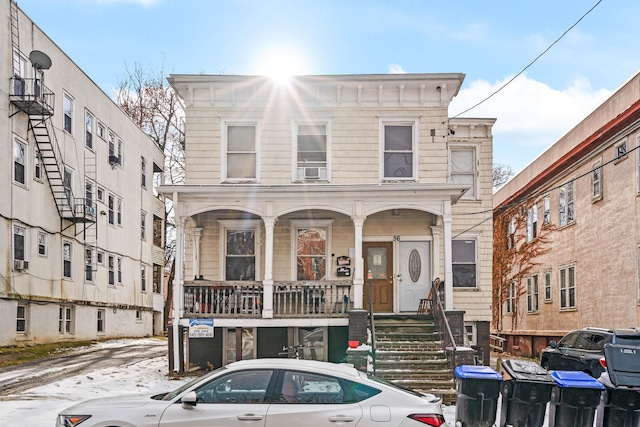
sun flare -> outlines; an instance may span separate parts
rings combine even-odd
[[[265,75],[269,76],[280,83],[286,83],[291,76],[304,74],[304,67],[298,55],[292,50],[279,49],[275,50],[267,51],[262,58],[259,68],[259,74]]]

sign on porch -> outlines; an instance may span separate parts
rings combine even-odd
[[[198,319],[191,318],[193,319],[189,319],[189,338],[210,338],[214,337],[214,319],[210,318]]]

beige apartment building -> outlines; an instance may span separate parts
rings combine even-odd
[[[4,202],[0,206],[0,325],[0,346],[74,340],[148,336],[162,332],[163,297],[160,289],[164,262],[164,201],[154,189],[154,182],[162,176],[164,154],[75,63],[24,14],[13,0],[0,0],[0,13],[4,24],[0,26],[0,73],[2,80],[0,91],[4,113],[0,117],[0,142],[4,155],[0,156],[0,193]]]
[[[304,345],[302,357],[338,361],[343,358],[355,324],[371,306],[376,315],[416,314],[420,298],[427,298],[434,278],[444,280],[443,295],[447,310],[463,310],[468,342],[474,343],[477,324],[490,322],[491,288],[492,223],[484,220],[492,205],[492,119],[449,118],[448,107],[464,80],[463,73],[438,74],[296,76],[283,83],[265,76],[171,75],[169,81],[184,102],[186,114],[186,185],[160,187],[160,192],[173,199],[178,236],[176,280],[174,286],[174,324],[189,328],[187,360],[206,369],[243,358],[278,357],[285,346]],[[205,339],[193,337],[193,330],[202,326],[211,330]],[[179,346],[173,346],[177,361]],[[180,340],[178,327],[173,339]]]
[[[502,215],[506,207],[515,207],[519,214],[506,220],[517,226],[506,227],[504,235],[495,237],[494,258],[509,243],[535,244],[543,233],[548,241],[540,246],[542,253],[533,259],[525,277],[506,285],[493,326],[494,332],[506,338],[507,350],[516,353],[539,355],[550,339],[557,339],[572,330],[585,327],[622,328],[638,326],[640,317],[640,214],[640,74],[635,74],[602,104],[498,191],[494,197],[494,220]],[[501,289],[495,288],[496,297]]]

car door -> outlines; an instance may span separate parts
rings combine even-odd
[[[578,337],[579,333],[577,332],[573,332],[568,334],[559,341],[556,348],[548,354],[549,368],[551,370],[565,370],[567,365],[567,355],[570,349],[572,349]]]
[[[299,371],[283,371],[276,385],[273,401],[268,410],[265,427],[300,426],[337,425],[356,426],[362,417],[362,410],[359,404],[355,402],[351,403],[346,402],[343,387],[339,379],[331,376]]]
[[[236,371],[214,379],[208,383],[195,389],[197,401],[195,406],[184,405],[179,402],[172,405],[163,413],[159,426],[166,427],[175,427],[188,425],[190,427],[239,427],[264,427],[269,403],[268,397],[274,376],[274,370],[258,369],[256,370]]]
[[[591,341],[591,333],[585,332],[579,332],[572,347],[568,348],[567,352],[563,355],[562,370],[580,371],[585,371],[588,367],[587,358],[586,358]]]

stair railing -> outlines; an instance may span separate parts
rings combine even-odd
[[[372,284],[370,280],[368,284],[369,288],[369,313],[371,336],[371,350],[372,362],[373,374],[376,375],[376,340],[375,325],[373,309],[373,297]]]
[[[444,283],[437,277],[433,282],[430,297],[431,312],[432,312],[440,334],[442,338],[443,348],[448,357],[447,350],[451,348],[452,366],[456,366],[456,353],[457,347],[441,301],[440,295],[443,291],[444,287]]]

